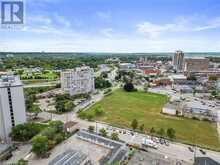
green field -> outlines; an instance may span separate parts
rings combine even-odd
[[[186,143],[194,144],[194,142],[201,146],[218,150],[220,149],[220,144],[215,124],[209,122],[190,119],[179,117],[174,117],[161,114],[162,107],[167,103],[168,97],[163,95],[143,92],[133,92],[129,93],[122,90],[117,90],[112,94],[106,97],[101,101],[96,104],[87,111],[86,112],[87,114],[91,114],[95,116],[95,108],[100,107],[104,110],[104,114],[101,116],[96,116],[94,120],[102,121],[123,127],[130,127],[131,123],[133,119],[138,119],[139,125],[144,124],[145,126],[145,131],[149,131],[153,126],[157,131],[161,128],[167,129],[170,128],[174,128],[176,132],[176,140]]]

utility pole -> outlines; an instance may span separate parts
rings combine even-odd
[[[96,132],[98,135],[98,130],[97,125],[98,127],[97,121],[95,122],[96,124]]]

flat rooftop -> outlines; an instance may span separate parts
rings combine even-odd
[[[6,150],[10,147],[8,144],[0,144],[0,154]]]
[[[186,76],[182,74],[177,74],[173,75],[170,75],[169,77],[171,80],[176,79],[186,79]]]
[[[0,78],[0,87],[16,86],[22,86],[23,85],[21,81],[19,76],[16,76],[8,74],[6,75],[2,75]]]
[[[51,161],[48,165],[63,165],[65,164],[70,165],[81,165],[82,162],[86,161],[87,157],[87,155],[79,151],[75,150],[68,150],[62,154],[59,155]]]

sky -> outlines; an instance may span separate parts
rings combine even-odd
[[[22,29],[4,29],[0,27],[0,51],[13,51],[28,52],[32,51],[59,52],[153,52],[173,52],[180,49],[186,52],[220,52],[220,0],[25,0],[25,23]]]

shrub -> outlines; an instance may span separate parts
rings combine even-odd
[[[130,82],[126,83],[124,86],[124,90],[128,92],[130,92],[134,91],[134,87],[132,83]]]
[[[107,137],[108,132],[103,128],[99,130],[100,135],[104,137]]]
[[[26,123],[24,124],[20,124],[12,128],[12,131],[10,135],[12,139],[12,140],[24,142],[29,140],[39,133],[40,133],[40,131],[46,127],[41,124],[31,123]]]
[[[65,138],[64,135],[65,134],[59,133],[55,135],[54,140],[56,143],[57,144],[61,143]]]
[[[168,130],[167,128],[167,135],[170,139],[174,139],[175,137],[175,133],[176,133],[174,129],[173,128],[169,128]]]
[[[93,126],[89,126],[88,128],[89,132],[94,132],[95,127]]]
[[[117,140],[115,141],[119,140],[118,134],[114,132],[111,134],[111,139],[113,140]]]
[[[138,126],[138,121],[135,119],[134,119],[131,124],[132,129],[135,130]]]
[[[41,156],[43,155],[47,152],[49,148],[48,143],[48,138],[46,136],[38,135],[39,136],[35,136],[32,141],[32,150],[37,156]]]

